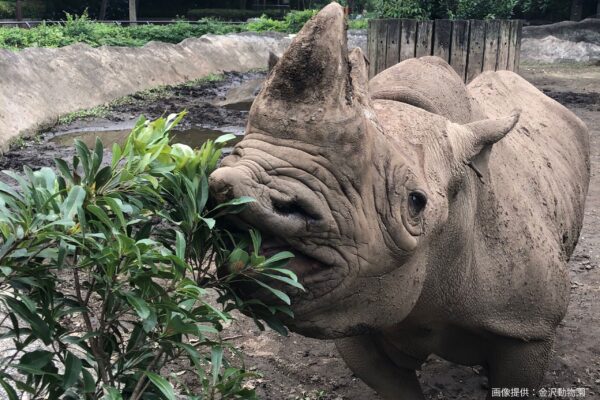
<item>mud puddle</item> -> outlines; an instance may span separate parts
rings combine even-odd
[[[81,140],[92,147],[96,137],[100,137],[108,150],[114,142],[122,144],[141,114],[151,120],[173,113],[177,113],[185,110],[187,114],[173,134],[173,141],[198,147],[208,139],[214,139],[226,133],[234,133],[241,141],[250,105],[245,92],[255,93],[265,76],[265,72],[251,72],[249,73],[229,73],[175,86],[166,86],[134,94],[117,100],[107,105],[65,116],[53,127],[32,137],[22,139],[14,143],[8,152],[0,158],[0,170],[10,169],[20,171],[25,164],[35,169],[47,166],[53,167],[55,158],[71,159],[73,155],[73,143],[75,139]]]

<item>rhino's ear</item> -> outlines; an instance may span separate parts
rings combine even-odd
[[[505,137],[516,125],[520,117],[521,110],[516,109],[507,117],[495,119],[489,119],[478,121],[464,125],[468,129],[462,140],[460,159],[472,168],[482,182],[485,182],[488,178],[488,165],[489,157],[493,144]]]
[[[271,51],[269,51],[268,62],[268,73],[270,74],[273,69],[275,66],[279,61],[280,57],[279,57],[274,53]]]
[[[353,95],[360,104],[367,105],[369,101],[368,84],[368,70],[366,58],[364,54],[360,48],[355,48],[349,53],[350,71],[350,75],[353,88]]]

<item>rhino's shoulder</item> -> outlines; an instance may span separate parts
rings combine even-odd
[[[429,56],[416,59],[408,59],[383,71],[371,79],[369,83],[369,92],[373,100],[382,99],[395,101],[412,105],[444,117],[454,122],[463,124],[477,120],[482,119],[483,115],[477,103],[472,101],[463,81],[447,62],[438,57]]]

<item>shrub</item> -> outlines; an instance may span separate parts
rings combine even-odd
[[[0,1],[0,19],[13,19],[15,16],[15,4],[12,2],[4,1]]]
[[[455,15],[458,19],[479,19],[502,18],[511,18],[513,10],[518,3],[519,0],[459,0]]]
[[[375,0],[374,5],[374,12],[381,18],[404,18],[425,19],[429,18],[429,12],[425,4],[418,0]]]
[[[24,18],[38,19],[42,18],[46,11],[46,5],[44,1],[28,0],[30,1],[23,1],[22,8]],[[0,1],[0,19],[15,19],[15,12],[16,6],[14,0],[10,1]]]
[[[216,223],[225,216],[237,212],[253,199],[240,198],[221,204],[210,204],[207,175],[216,167],[223,144],[233,135],[206,142],[198,151],[181,144],[169,144],[168,132],[184,117],[181,113],[151,122],[140,119],[123,147],[113,144],[111,160],[105,160],[102,142],[98,140],[92,151],[81,142],[75,142],[76,153],[70,165],[62,159],[56,159],[58,174],[48,167],[33,171],[25,166],[24,175],[5,171],[17,183],[18,189],[0,182],[0,307],[5,317],[1,322],[3,339],[12,339],[13,348],[0,359],[0,383],[10,399],[17,398],[17,390],[38,398],[137,399],[175,399],[175,392],[202,399],[255,398],[253,391],[243,387],[244,380],[253,375],[245,370],[232,346],[219,335],[231,317],[230,310],[240,310],[267,323],[279,331],[284,329],[276,318],[278,312],[290,314],[288,296],[270,286],[270,281],[277,280],[301,289],[295,274],[282,268],[292,254],[283,252],[266,259],[259,254],[260,234],[251,230],[247,238],[224,230]],[[267,305],[257,301],[245,302],[237,297],[230,285],[239,281],[259,285],[277,296],[279,303]],[[196,387],[189,387],[172,368],[188,371],[195,376]],[[207,299],[209,289],[218,293],[219,308]]]
[[[368,27],[368,19],[366,18],[362,18],[360,19],[352,19],[348,21],[348,25],[349,29],[367,29]]]
[[[193,9],[188,11],[187,15],[189,19],[196,20],[204,18],[211,18],[223,20],[245,21],[251,18],[258,18],[264,14],[271,18],[282,18],[285,14],[286,9],[270,9],[260,10],[238,9]]]
[[[141,25],[125,27],[119,25],[99,23],[91,21],[86,13],[80,16],[67,14],[64,25],[48,25],[44,23],[30,29],[8,28],[0,28],[0,48],[22,49],[28,47],[60,47],[79,42],[85,43],[95,47],[103,45],[124,46],[141,46],[153,40],[171,43],[178,43],[187,38],[201,36],[208,33],[221,34],[241,31],[243,26],[221,23],[215,20],[205,19],[193,24],[182,21],[167,25]]]
[[[316,14],[320,10],[305,10],[303,11],[293,11],[288,13],[282,21],[269,18],[265,15],[261,16],[258,20],[252,21],[246,24],[246,29],[250,31],[262,32],[265,31],[274,31],[288,33],[295,33],[299,31],[306,22]]]

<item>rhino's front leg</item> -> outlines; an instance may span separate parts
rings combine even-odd
[[[368,335],[340,339],[335,341],[336,346],[342,357],[353,373],[377,392],[385,400],[425,400],[414,369],[408,369],[402,368],[395,364],[381,349],[374,338]]]
[[[498,338],[494,342],[488,361],[489,369],[490,392],[488,394],[488,399],[493,398],[492,394],[495,388],[497,390],[518,388],[524,391],[513,398],[533,398],[533,395],[542,383],[547,365],[552,352],[553,344],[553,339],[526,342],[510,338]],[[524,395],[527,392],[529,396]]]

